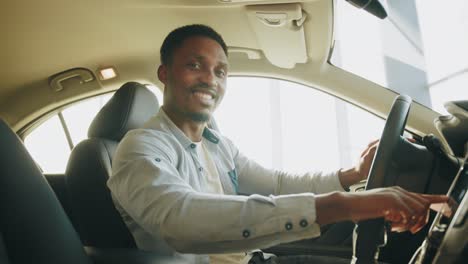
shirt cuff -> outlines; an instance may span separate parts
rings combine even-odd
[[[249,197],[256,196],[252,199],[263,199],[267,200],[274,205],[274,209],[269,212],[267,217],[263,216],[261,221],[255,221],[251,223],[242,221],[239,228],[234,228],[227,230],[225,234],[218,238],[235,237],[233,240],[220,239],[205,242],[199,241],[190,244],[190,250],[194,252],[199,252],[203,253],[209,249],[209,253],[221,252],[226,253],[231,253],[249,250],[256,248],[268,248],[282,243],[286,243],[320,236],[320,227],[316,222],[316,213],[315,198],[314,194],[306,193],[297,194],[263,197],[255,194]],[[261,214],[260,210],[257,214]]]
[[[296,194],[276,196],[270,196],[276,205],[273,214],[275,216],[268,220],[257,225],[250,226],[250,230],[247,230],[251,239],[260,238],[265,235],[276,234],[275,244],[291,242],[297,240],[319,236],[320,236],[320,228],[316,221],[316,215],[315,198],[313,194],[307,193],[303,193],[301,194]]]
[[[344,189],[339,178],[340,170],[342,169],[338,170],[333,173],[331,173],[330,178],[330,185],[337,191],[343,192],[348,190]]]
[[[343,187],[339,178],[339,170],[334,171],[318,173],[315,179],[315,183],[312,187],[312,192],[316,193],[317,194],[321,194],[328,193],[336,191],[342,192],[346,191]]]

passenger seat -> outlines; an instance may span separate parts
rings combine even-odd
[[[32,263],[39,264],[92,264],[85,252],[78,236],[55,195],[42,174],[20,140],[4,121],[0,119],[0,217],[1,229],[0,238],[4,248],[0,250],[7,254],[1,258],[7,258],[10,264],[28,264]]]

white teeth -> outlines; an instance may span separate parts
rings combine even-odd
[[[200,98],[200,99],[205,100],[209,100],[213,99],[213,96],[210,94],[205,93],[201,92],[195,92],[194,94]]]

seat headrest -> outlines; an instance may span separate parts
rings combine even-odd
[[[151,117],[156,114],[159,108],[159,103],[155,95],[142,84],[135,82],[127,82],[120,88],[116,92],[112,97],[99,112],[92,122],[88,131],[88,137],[90,138],[97,137],[120,141],[125,134],[130,130],[141,127]]]

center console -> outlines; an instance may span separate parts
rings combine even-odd
[[[468,256],[468,213],[468,120],[468,101],[456,101],[445,103],[446,108],[450,113],[450,115],[440,117],[435,121],[435,125],[443,136],[442,139],[447,147],[447,156],[451,157],[452,162],[457,164],[458,170],[447,193],[450,198],[448,205],[443,208],[441,208],[433,221],[426,238],[413,257],[411,262],[421,264],[431,263],[435,264],[450,263],[466,263]]]
[[[413,258],[414,262],[423,264],[428,263],[455,263],[466,257],[467,252],[468,230],[467,218],[468,204],[468,168],[467,160],[468,154],[464,159],[460,161],[460,167],[450,188],[447,194],[450,198],[448,205],[440,210],[433,222],[427,237]]]

